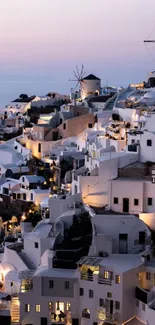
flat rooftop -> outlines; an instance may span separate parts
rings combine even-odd
[[[115,272],[123,273],[126,272],[131,269],[139,267],[144,264],[141,261],[141,257],[140,255],[130,254],[114,254],[110,256],[103,258],[101,262],[100,261],[100,266],[107,267],[111,268],[110,267],[114,268]]]

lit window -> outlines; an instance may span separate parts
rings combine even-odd
[[[120,275],[116,275],[115,280],[116,283],[119,284],[120,284]]]
[[[36,305],[36,309],[35,307],[36,312],[40,312],[40,305]]]
[[[108,279],[109,277],[109,272],[108,271],[104,271],[104,279]]]
[[[58,311],[62,310],[60,311],[64,312],[64,303],[62,302],[56,302],[56,310]]]
[[[49,302],[48,304],[48,308],[51,312],[53,308],[53,303],[51,302]]]
[[[25,312],[30,312],[30,304],[25,304]]]
[[[70,311],[71,304],[67,302],[66,305],[66,310],[69,311]]]

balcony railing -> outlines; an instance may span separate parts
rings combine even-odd
[[[115,323],[118,319],[118,314],[116,313],[110,314],[112,313],[106,312],[105,317],[105,321],[109,321]]]
[[[89,281],[93,281],[93,274],[89,274],[86,272],[81,272],[81,279],[84,280]]]
[[[99,278],[98,283],[101,284],[106,285],[110,285],[111,287],[112,283],[112,280],[108,279]]]

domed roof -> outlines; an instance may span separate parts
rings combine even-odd
[[[150,132],[155,132],[155,115],[154,115],[150,118],[149,119],[146,123],[145,128],[146,129]]]

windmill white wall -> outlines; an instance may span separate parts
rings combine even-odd
[[[84,77],[81,83],[81,98],[84,99],[89,96],[91,95],[95,95],[97,93],[99,95],[100,95],[101,89],[101,80],[95,76],[91,74],[86,77]]]

